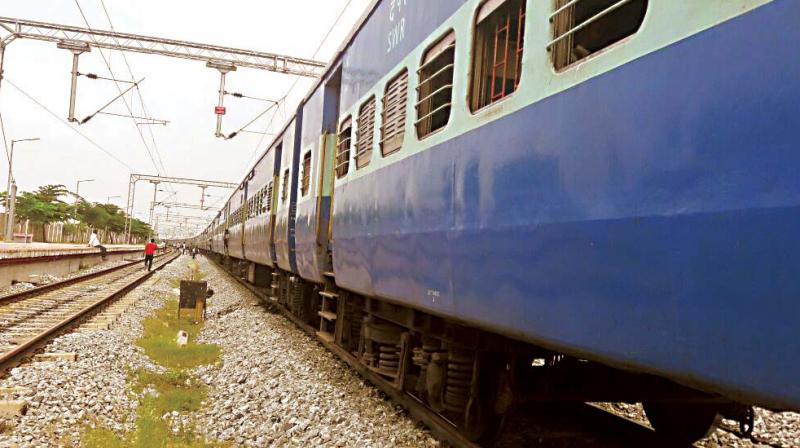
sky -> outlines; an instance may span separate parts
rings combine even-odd
[[[214,137],[216,118],[214,108],[218,99],[219,73],[201,62],[132,53],[125,54],[136,77],[145,79],[139,87],[149,116],[169,121],[168,126],[140,126],[142,136],[131,119],[98,115],[85,125],[65,124],[21,93],[25,92],[65,121],[68,114],[72,56],[69,51],[59,49],[52,43],[17,39],[6,48],[4,78],[0,87],[0,107],[7,141],[37,137],[41,141],[17,143],[14,148],[13,175],[20,191],[30,191],[44,184],[64,184],[73,192],[78,179],[95,179],[80,184],[80,195],[92,202],[112,202],[124,208],[131,173],[238,182],[260,154],[267,148],[273,136],[243,133],[228,142]],[[116,31],[204,43],[295,56],[328,62],[371,2],[367,0],[103,0]],[[247,129],[258,132],[277,132],[314,83],[312,79],[242,68],[228,75],[226,90],[258,98],[278,100],[296,83],[285,101]],[[78,3],[92,28],[110,29],[101,0],[0,0],[0,16],[85,27]],[[113,82],[79,77],[76,114],[79,119],[93,113],[119,93]],[[222,131],[227,134],[242,127],[270,105],[266,102],[228,97]],[[199,204],[201,194],[199,187],[161,185],[158,201]],[[79,72],[111,77],[98,48],[81,56]],[[154,186],[138,182],[134,216],[147,221]],[[103,51],[117,79],[131,79],[120,51]],[[209,188],[206,203],[221,205],[231,192]],[[7,187],[8,158],[0,155],[0,191]],[[134,92],[125,96],[137,116],[142,114],[139,97]],[[125,104],[118,100],[105,111],[128,115]],[[199,211],[170,209],[170,215],[198,216]],[[344,9],[344,13],[323,44],[323,38]],[[166,208],[157,211],[165,231]],[[74,132],[75,128],[97,144],[101,149]]]

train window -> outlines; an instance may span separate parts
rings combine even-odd
[[[339,178],[344,177],[347,173],[349,169],[351,140],[352,136],[352,118],[348,117],[341,123],[337,141],[336,164],[336,177]]]
[[[360,106],[358,117],[356,139],[356,168],[359,169],[368,165],[371,159],[374,137],[375,112],[376,104],[376,100],[374,96]]]
[[[301,194],[303,197],[307,195],[310,189],[311,169],[311,151],[307,151],[304,156],[302,163],[302,171]]]
[[[516,91],[521,78],[524,43],[525,13],[525,0],[487,0],[478,11],[475,27],[475,36],[473,52],[470,105],[473,112],[504,98]]]
[[[283,180],[281,198],[281,203],[285,203],[289,195],[288,193],[289,187],[289,178],[290,170],[287,168],[284,173]]]
[[[636,33],[644,20],[648,5],[648,0],[555,0],[555,10],[550,16],[553,32],[553,39],[548,47],[556,70],[560,70]]]
[[[273,181],[270,181],[267,186],[267,200],[266,211],[269,212],[272,210],[273,198]]]
[[[418,101],[416,105],[417,117],[416,126],[418,138],[423,138],[446,126],[449,121],[451,111],[454,71],[456,36],[452,30],[448,35],[432,46],[423,57],[422,64],[418,71],[419,83],[417,90]]]
[[[404,140],[408,83],[408,71],[404,69],[401,73],[388,83],[382,101],[383,110],[382,114],[381,137],[381,153],[385,156],[393,153],[401,149]]]

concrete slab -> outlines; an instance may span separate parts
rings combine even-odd
[[[100,250],[86,245],[66,244],[32,243],[28,244],[18,243],[0,243],[0,288],[5,287],[15,282],[26,282],[37,283],[42,275],[50,275],[58,277],[62,277],[80,270],[94,266],[104,261],[101,255]],[[143,259],[144,255],[143,245],[107,245],[106,261],[133,260]]]
[[[12,243],[2,242],[0,245],[0,260],[22,258],[50,257],[54,256],[73,255],[92,255],[100,253],[99,249],[94,248],[87,245],[69,244],[33,243]],[[142,245],[107,245],[106,248],[109,253],[144,251]]]

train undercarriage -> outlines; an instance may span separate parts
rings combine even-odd
[[[685,387],[661,377],[617,369],[535,346],[414,309],[337,288],[332,272],[326,273],[324,284],[311,283],[289,272],[214,254],[209,255],[234,275],[266,293],[271,305],[283,309],[296,324],[313,330],[321,342],[369,379],[389,384],[394,391],[391,395],[424,404],[434,415],[450,424],[465,439],[483,446],[491,445],[502,430],[505,417],[514,406],[566,402],[611,402],[642,403],[650,424],[669,446],[684,446],[702,438],[713,430],[721,417],[737,420],[743,433],[752,432],[754,412],[751,407]]]

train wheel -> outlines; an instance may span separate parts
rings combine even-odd
[[[493,446],[501,433],[504,425],[506,413],[513,400],[510,373],[506,366],[506,360],[501,354],[481,353],[477,357],[475,376],[471,396],[464,413],[464,422],[463,431],[466,437],[482,446]]]
[[[715,428],[718,418],[718,410],[715,405],[703,403],[693,403],[679,402],[675,403],[655,402],[644,402],[643,406],[648,419],[655,430],[667,440],[677,445],[686,446],[705,437]]]

